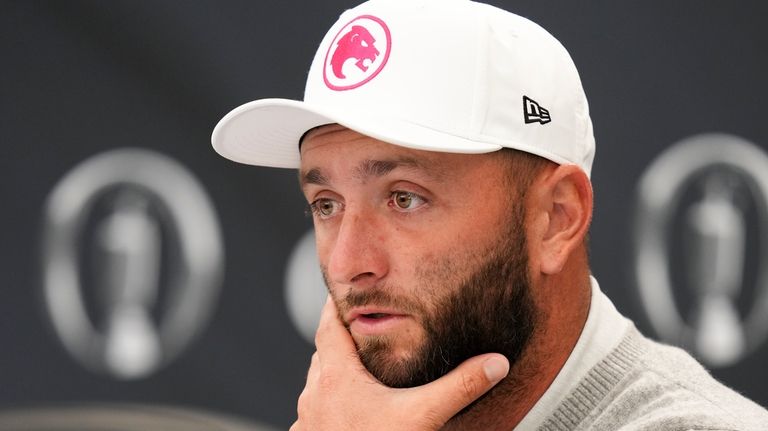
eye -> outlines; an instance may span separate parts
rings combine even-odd
[[[312,213],[322,219],[326,219],[332,217],[339,211],[343,208],[343,204],[339,202],[332,199],[326,198],[321,198],[316,200],[309,204],[310,209]]]
[[[416,194],[411,192],[399,191],[395,191],[391,193],[390,201],[390,205],[394,205],[395,209],[402,210],[414,210],[426,204],[426,200],[422,197]]]

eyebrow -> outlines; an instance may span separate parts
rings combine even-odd
[[[322,174],[319,168],[314,168],[304,173],[300,173],[299,177],[300,184],[302,188],[309,184],[324,185],[329,185],[329,180],[326,176]]]
[[[355,170],[354,177],[363,181],[371,177],[380,177],[388,174],[398,168],[405,168],[412,169],[423,168],[423,164],[417,161],[416,159],[408,157],[402,157],[402,158],[387,160],[363,160]]]
[[[404,169],[413,170],[418,169],[431,177],[440,178],[441,176],[434,167],[432,163],[427,164],[414,158],[408,157],[400,157],[395,159],[379,160],[363,160],[354,170],[354,178],[364,181],[372,177],[382,177],[397,169]],[[303,189],[308,184],[323,185],[329,185],[330,179],[322,172],[320,168],[312,168],[304,173],[300,173],[300,184]]]

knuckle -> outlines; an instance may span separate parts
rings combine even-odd
[[[470,374],[464,374],[461,379],[461,386],[463,393],[467,399],[468,398],[474,399],[481,392],[483,388],[483,384],[477,376]]]
[[[299,418],[305,416],[308,410],[308,403],[309,405],[308,396],[305,390],[300,395],[297,402],[297,414]]]
[[[297,403],[297,407],[299,411],[298,413],[301,413],[300,412],[307,403],[307,399],[309,396],[306,389],[301,392],[301,393],[298,398]]]
[[[320,322],[318,323],[318,327],[315,333],[314,342],[315,340],[315,346],[318,347],[322,346],[324,341],[328,338],[329,330],[329,325],[326,319],[325,320],[322,316]]]
[[[321,367],[320,362],[320,360],[317,352],[315,352],[312,356],[309,368],[307,372],[307,377],[308,379],[315,374],[320,367]]]

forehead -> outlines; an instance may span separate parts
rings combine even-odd
[[[447,175],[459,173],[467,167],[488,162],[493,157],[487,154],[473,155],[417,150],[387,143],[359,133],[339,125],[334,124],[316,128],[307,133],[301,144],[301,177],[312,171],[340,171],[354,169],[357,174],[383,175],[395,169],[403,169],[415,171],[422,171],[430,175],[441,179]]]
[[[412,153],[413,157],[420,153],[424,153],[421,157],[428,157],[425,151],[415,151],[399,146],[387,143],[352,130],[337,124],[331,124],[312,129],[305,136],[302,140],[300,148],[302,166],[318,158],[318,154],[323,155],[349,155],[353,153],[396,153],[401,154]]]

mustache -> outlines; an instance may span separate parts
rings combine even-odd
[[[350,290],[341,300],[342,303],[351,307],[362,306],[373,304],[391,306],[401,308],[398,306],[407,306],[411,301],[405,298],[392,295],[390,293],[380,289],[368,289],[364,290]]]
[[[352,308],[373,305],[397,309],[405,314],[416,315],[423,314],[426,309],[423,304],[408,297],[404,296],[397,296],[390,293],[393,289],[384,285],[377,286],[359,289],[350,288],[342,298],[335,294],[331,286],[326,267],[321,265],[321,273],[326,287],[329,294],[335,302],[340,320],[346,324],[343,318],[347,311]]]
[[[409,297],[396,295],[391,294],[387,289],[377,288],[368,288],[364,290],[354,290],[350,289],[344,296],[339,298],[332,295],[335,301],[340,315],[343,316],[346,312],[352,308],[372,305],[396,309],[404,314],[415,315],[413,316],[422,315],[427,310],[422,303]]]

